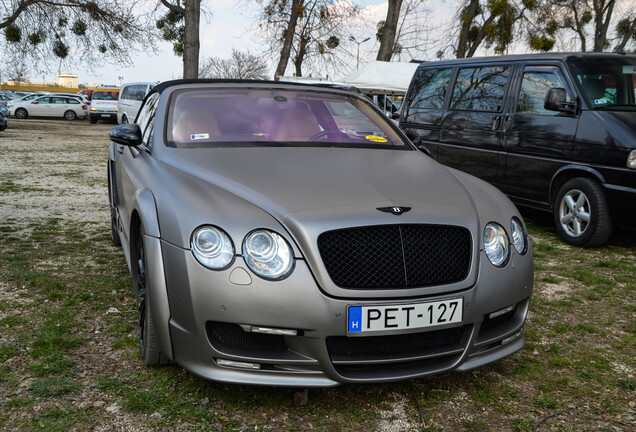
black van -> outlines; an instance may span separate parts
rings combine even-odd
[[[636,225],[636,82],[636,56],[616,53],[562,53],[463,59],[422,63],[415,73],[402,107],[400,126],[412,140],[428,149],[433,158],[444,164],[470,173],[494,184],[518,204],[553,211],[556,230],[566,243],[586,247],[597,246],[606,242],[616,222]]]

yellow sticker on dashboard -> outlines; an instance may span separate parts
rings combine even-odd
[[[375,142],[384,143],[388,141],[386,138],[378,136],[370,135],[369,135],[365,137],[367,140]]]

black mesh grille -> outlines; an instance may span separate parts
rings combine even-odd
[[[325,232],[318,237],[318,247],[323,261],[329,275],[335,284],[343,288],[357,289],[394,288],[410,288],[457,282],[465,279],[469,271],[471,256],[471,237],[467,228],[433,225],[389,225],[383,226],[363,227]]]
[[[239,350],[267,352],[276,352],[285,351],[287,347],[283,336],[252,333],[245,332],[240,326],[236,324],[217,322],[206,322],[206,329],[208,338],[215,347],[228,348]]]
[[[354,361],[388,359],[399,359],[441,353],[462,348],[459,344],[465,331],[464,327],[453,328],[419,333],[383,336],[351,337],[340,336],[327,338],[327,348],[333,362],[344,361]]]

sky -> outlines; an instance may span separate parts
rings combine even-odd
[[[212,13],[208,20],[202,16],[200,28],[200,58],[212,57],[229,58],[233,49],[259,54],[264,51],[260,46],[264,43],[256,37],[254,16],[256,12],[248,7],[251,3],[228,0],[203,0],[204,5]],[[171,44],[163,41],[158,43],[159,54],[145,53],[135,53],[132,67],[124,67],[106,64],[94,68],[78,65],[72,70],[62,70],[58,72],[78,74],[80,83],[115,84],[137,81],[163,81],[182,77],[182,59],[173,53]],[[360,64],[374,60],[379,46],[375,38],[375,26],[372,24],[367,30],[355,35],[358,40],[364,40],[367,36],[372,38],[360,46]],[[371,23],[375,23],[386,18],[388,2],[380,0],[355,1],[364,8],[363,12]],[[442,5],[452,3],[440,1],[432,16],[438,21],[442,18],[447,19],[453,12],[451,7]],[[46,79],[55,81],[57,70]],[[340,78],[348,73],[344,73],[333,78]],[[271,65],[272,75],[275,65]],[[292,68],[288,68],[288,75]]]

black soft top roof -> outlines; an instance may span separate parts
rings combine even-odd
[[[274,87],[305,87],[309,89],[311,88],[315,89],[316,87],[334,89],[349,91],[360,93],[360,92],[356,87],[350,86],[345,86],[336,84],[320,83],[312,84],[283,81],[261,80],[224,79],[176,79],[162,82],[154,87],[148,94],[148,96],[154,93],[161,93],[168,88],[180,85],[189,84],[244,84],[267,85]]]

